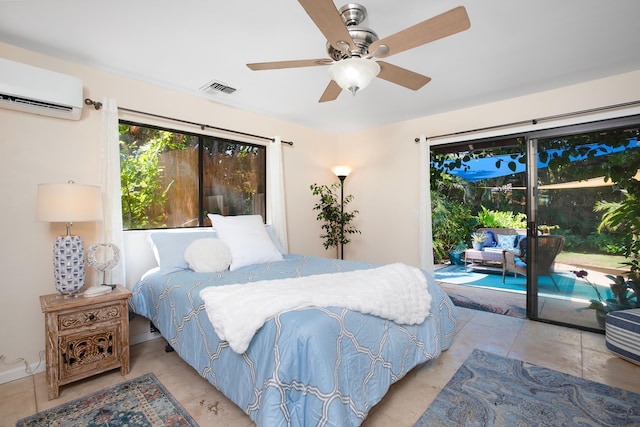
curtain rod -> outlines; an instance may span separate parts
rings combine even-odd
[[[189,121],[151,113],[131,109],[122,107],[118,107],[118,110],[134,113],[176,122],[186,124],[197,126],[204,130],[205,128],[217,130],[232,133],[239,135],[260,139],[272,141],[272,142],[276,140],[271,137],[267,137],[224,128]],[[94,101],[87,97],[84,101],[86,105],[92,105],[96,110],[100,110],[103,107],[101,102]],[[293,141],[286,141],[282,140],[281,142],[288,145],[293,146]]]
[[[493,130],[529,124],[535,125],[543,121],[553,120],[581,115],[591,113],[632,106],[636,105],[640,105],[640,100],[634,101],[607,106],[567,113],[543,117],[542,118],[527,120],[492,126],[439,135],[431,137],[427,137],[427,139],[434,139],[468,134],[477,132]],[[414,141],[417,143],[421,140],[415,137]]]

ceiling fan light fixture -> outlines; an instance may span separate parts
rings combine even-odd
[[[380,67],[374,60],[355,57],[351,57],[337,62],[331,65],[328,71],[331,78],[344,90],[349,90],[354,96],[357,91],[365,88],[380,72]]]

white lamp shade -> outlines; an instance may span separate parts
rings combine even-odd
[[[102,200],[102,195],[100,187],[96,186],[69,183],[65,184],[39,184],[37,196],[36,221],[53,222],[68,222],[66,223],[93,221],[102,221],[103,217]]]
[[[357,90],[363,89],[380,73],[380,66],[373,60],[356,57],[352,57],[337,62],[330,66],[328,71],[331,78],[344,90],[348,90],[355,94]]]
[[[332,169],[332,170],[335,175],[339,177],[342,176],[346,177],[350,174],[351,170],[351,168],[347,166],[337,166]]]

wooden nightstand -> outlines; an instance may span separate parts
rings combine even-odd
[[[129,331],[128,302],[131,292],[118,285],[113,291],[107,294],[93,297],[65,297],[59,294],[40,295],[41,310],[45,314],[46,342],[46,365],[49,400],[57,398],[59,394],[59,386],[119,367],[123,376],[129,372]]]

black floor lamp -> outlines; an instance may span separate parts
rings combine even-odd
[[[340,181],[341,193],[341,218],[340,241],[340,259],[344,259],[343,251],[344,247],[343,243],[344,237],[344,222],[343,218],[344,212],[344,181],[351,171],[350,167],[344,166],[337,166],[333,168],[334,174],[338,177]]]

